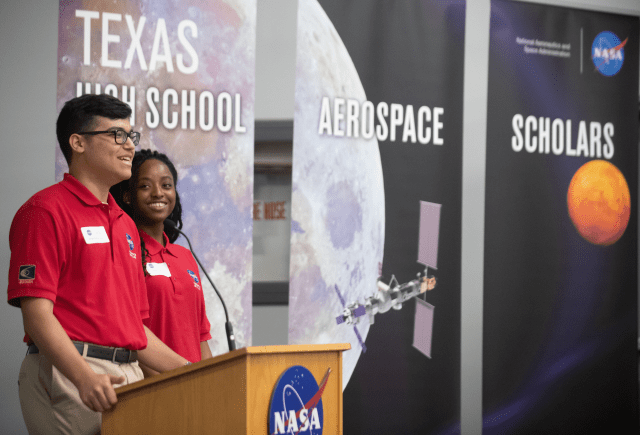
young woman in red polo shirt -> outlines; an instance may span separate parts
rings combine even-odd
[[[144,322],[160,339],[177,353],[193,363],[212,356],[207,340],[211,338],[209,321],[206,316],[203,291],[197,263],[188,249],[172,243],[179,237],[179,233],[163,223],[168,218],[182,228],[180,197],[176,191],[177,171],[166,155],[150,150],[142,150],[134,154],[131,179],[114,187],[111,192],[123,209],[131,215],[139,231],[142,251],[141,263],[145,273],[150,312],[150,317]],[[151,370],[145,370],[145,374],[150,374]]]

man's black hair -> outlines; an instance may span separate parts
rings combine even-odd
[[[87,94],[74,98],[66,102],[59,115],[57,120],[56,131],[58,141],[63,154],[68,164],[71,165],[72,151],[69,141],[70,136],[75,133],[88,130],[92,127],[95,117],[99,116],[111,119],[128,119],[131,115],[132,111],[129,105],[112,96],[105,94],[96,95],[92,94]]]

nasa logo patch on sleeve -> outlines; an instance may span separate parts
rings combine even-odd
[[[195,287],[200,290],[201,288],[199,284],[199,281],[195,272],[191,271],[192,270],[187,270],[187,271],[190,276],[194,281],[194,287]]]
[[[19,283],[30,283],[34,281],[35,277],[35,272],[36,266],[34,265],[23,265],[19,267]]]

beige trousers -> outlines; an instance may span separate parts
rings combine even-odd
[[[101,422],[101,413],[92,411],[82,403],[77,388],[49,362],[47,358],[40,354],[32,354],[26,356],[22,364],[19,375],[19,395],[23,415],[29,434],[100,434]],[[97,374],[109,374],[125,377],[125,382],[114,387],[132,383],[143,379],[143,374],[137,362],[121,364],[94,358],[85,357],[86,361]]]

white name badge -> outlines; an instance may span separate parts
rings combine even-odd
[[[150,276],[162,276],[171,277],[170,271],[166,263],[146,263],[146,269]]]
[[[98,226],[94,227],[82,227],[81,231],[86,243],[89,244],[105,243],[109,243],[109,239],[105,229],[103,226]]]

